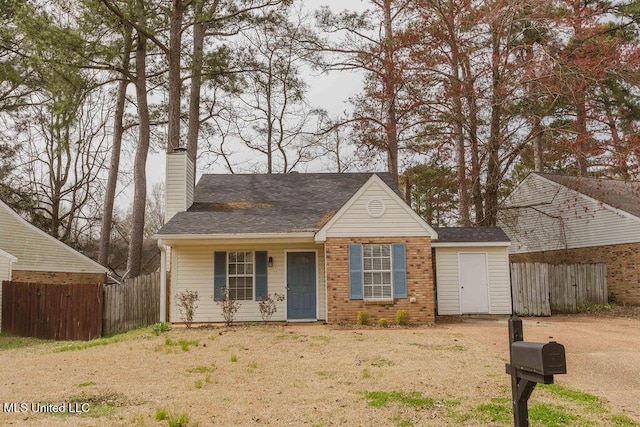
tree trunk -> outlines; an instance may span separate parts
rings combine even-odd
[[[502,139],[501,130],[502,109],[503,97],[501,91],[501,75],[499,63],[500,53],[500,37],[498,29],[494,26],[491,31],[492,35],[493,54],[492,57],[492,84],[491,107],[491,116],[490,131],[487,156],[487,176],[485,192],[485,214],[479,224],[483,226],[494,226],[496,222],[498,206],[498,194],[501,177],[499,154]]]
[[[397,130],[398,124],[396,106],[396,95],[397,91],[396,72],[394,60],[393,39],[391,9],[392,0],[385,0],[383,5],[384,9],[384,47],[385,51],[384,56],[385,78],[383,84],[385,108],[385,114],[386,148],[387,154],[388,171],[391,175],[394,183],[398,185],[398,150],[399,152]]]
[[[192,74],[189,98],[189,109],[187,139],[187,155],[192,161],[195,167],[198,151],[198,141],[200,126],[200,100],[202,80],[203,56],[203,49],[207,26],[202,16],[204,1],[198,0],[194,2],[194,16],[195,22],[193,26],[193,44],[191,74]]]
[[[170,153],[181,146],[180,141],[181,95],[181,85],[182,83],[180,69],[181,35],[183,15],[182,4],[182,0],[172,0],[172,8],[170,20],[169,48],[168,61],[168,84],[169,88],[168,101],[168,134],[167,153]]]
[[[147,40],[143,34],[138,33],[137,37],[136,58],[136,96],[138,105],[139,125],[139,139],[134,162],[134,196],[132,212],[132,225],[130,243],[127,261],[127,270],[126,277],[135,277],[140,274],[143,243],[146,200],[146,163],[150,142],[150,119],[147,99],[146,76],[146,60]],[[139,25],[145,26],[144,10],[139,18]],[[139,0],[139,8],[143,10],[142,0]]]
[[[123,133],[124,133],[123,120],[125,108],[126,94],[127,87],[129,83],[128,77],[122,75],[118,85],[115,114],[114,117],[114,131],[111,158],[104,202],[101,230],[101,238],[99,244],[98,262],[104,266],[108,265],[110,241],[113,218],[113,212],[119,172],[119,166]],[[131,47],[131,28],[126,25],[127,29],[124,36],[124,51],[122,55],[122,64],[123,70],[128,70],[129,66]]]

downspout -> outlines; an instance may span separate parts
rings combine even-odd
[[[166,278],[166,246],[160,238],[158,241],[158,245],[161,252],[160,282],[160,313],[159,322],[167,322],[167,301],[166,297],[167,293]]]

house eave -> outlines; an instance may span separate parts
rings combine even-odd
[[[167,234],[155,235],[152,237],[160,240],[165,243],[174,242],[196,241],[200,242],[213,241],[219,242],[225,240],[249,240],[253,241],[258,240],[265,240],[306,241],[314,241],[315,232],[305,231],[301,232],[269,233],[232,233],[210,234]]]
[[[12,262],[14,263],[18,261],[18,258],[7,252],[1,249],[0,250],[0,256],[2,256],[8,259]]]

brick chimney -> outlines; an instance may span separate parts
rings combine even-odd
[[[178,148],[166,155],[166,170],[165,193],[165,214],[164,223],[168,222],[176,213],[185,211],[190,207],[193,202],[195,179],[194,163],[190,160],[185,148]]]

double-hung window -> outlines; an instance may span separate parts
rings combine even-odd
[[[348,245],[349,289],[349,299],[377,301],[385,301],[401,298],[407,298],[407,279],[406,256],[406,243],[395,243],[369,244],[353,243]]]
[[[253,252],[228,252],[228,283],[229,295],[232,299],[239,300],[253,300],[254,272],[254,261]]]
[[[268,261],[268,253],[265,251],[216,251],[214,254],[214,301],[222,301],[225,297],[227,291],[230,298],[235,300],[248,301],[253,300],[258,301],[268,295],[267,265]]]
[[[391,244],[363,244],[363,288],[365,300],[391,299],[393,294],[392,289],[392,269]]]

